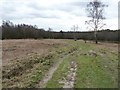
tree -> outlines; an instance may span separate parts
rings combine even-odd
[[[85,21],[85,24],[87,24],[91,27],[90,28],[94,29],[94,36],[96,44],[98,43],[97,38],[97,31],[102,28],[105,24],[104,25],[102,21],[103,21],[104,18],[105,20],[104,14],[103,16],[104,8],[105,7],[109,6],[107,5],[106,5],[101,2],[97,0],[92,1],[94,2],[89,2],[87,5],[87,9],[86,10],[88,13],[88,17],[93,18],[91,20],[87,21]]]
[[[78,31],[78,24],[77,26],[73,25],[74,26],[70,29],[73,30],[74,30],[73,35],[74,40],[76,41],[77,40],[76,37],[75,33],[77,29]]]
[[[52,33],[52,28],[48,28],[48,35],[49,39],[53,37],[52,36],[51,31]]]

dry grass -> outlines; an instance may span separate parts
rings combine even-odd
[[[104,49],[102,48],[113,50],[111,51],[118,52],[118,44],[117,43],[107,42],[98,42],[98,44],[94,44],[96,43],[93,41],[87,41],[87,43],[91,43],[92,45],[98,47],[96,48]]]
[[[53,40],[47,39],[41,40],[27,39],[25,40],[3,40],[3,58],[2,77],[3,78],[2,83],[3,87],[29,87],[34,86],[34,84],[44,76],[44,74],[55,62],[54,57],[57,56],[57,52],[53,51],[56,50],[60,51],[57,49],[63,46],[66,46],[65,42],[62,40]]]
[[[32,54],[41,54],[39,55],[44,54],[49,53],[51,48],[56,46],[56,47],[63,44],[64,42],[61,40],[49,40],[51,39],[41,40],[27,39],[23,40],[25,39],[20,40],[22,39],[18,40],[3,40],[2,43],[2,47],[3,45],[2,50],[3,48],[2,57],[2,61],[3,65],[7,65],[10,61],[10,60],[14,60],[24,58],[27,56],[31,55]]]
[[[87,43],[83,43],[85,42],[81,40],[75,41],[71,40],[45,39],[38,40],[30,39],[21,39],[19,40],[3,40],[3,54],[2,52],[3,58],[3,65],[2,69],[3,79],[2,83],[3,87],[22,87],[22,88],[34,87],[35,84],[44,77],[45,74],[49,69],[51,67],[57,62],[58,62],[59,58],[62,59],[64,59],[61,57],[64,57],[74,51],[77,51],[77,53],[72,55],[68,58],[74,57],[76,61],[77,61],[79,65],[77,66],[79,67],[78,72],[78,78],[80,81],[80,83],[78,79],[77,85],[77,86],[82,85],[81,80],[82,77],[81,74],[89,72],[90,71],[86,71],[90,69],[92,70],[89,66],[94,64],[90,64],[88,63],[93,63],[92,60],[95,59],[94,61],[96,60],[94,69],[97,71],[102,68],[103,69],[101,73],[101,75],[104,74],[108,75],[110,78],[114,76],[116,79],[117,81],[117,67],[118,45],[114,43],[106,43],[100,42],[96,45],[95,43],[88,41]],[[86,53],[90,51],[95,51],[99,57],[97,61],[96,58],[92,56],[87,56],[80,54],[82,53]],[[110,84],[109,82],[110,81],[105,78],[104,78],[108,83],[106,86],[106,87],[111,85],[112,86],[116,85],[116,81]],[[99,80],[98,83],[102,83],[103,80]],[[96,65],[100,66],[101,64],[101,67],[96,68]],[[110,67],[106,69],[105,69],[104,66]],[[104,86],[104,84],[97,85],[100,86]],[[82,65],[86,68],[81,68],[81,66]],[[62,69],[63,65],[61,67],[57,67],[61,69]],[[83,78],[85,78],[88,76],[84,76],[83,74]],[[95,73],[94,75],[96,77],[98,77]],[[57,85],[57,83],[52,84],[55,85]],[[53,76],[54,80],[55,78],[53,74]],[[96,85],[94,82],[93,85]],[[69,62],[69,58],[68,60],[67,62]],[[111,71],[109,70],[113,70],[113,72]],[[56,76],[58,77],[58,75],[55,75]],[[61,74],[60,71],[59,74]],[[91,76],[93,76],[92,73]],[[98,78],[102,79],[101,78],[101,77]],[[94,81],[97,82],[97,81],[98,80]],[[65,71],[67,70],[66,68]]]

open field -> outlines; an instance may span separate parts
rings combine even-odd
[[[60,39],[59,41],[57,40],[39,40],[41,41],[37,40],[28,39],[26,40],[5,40],[2,42],[3,50],[3,54],[2,52],[3,58],[2,56],[3,60],[3,65],[10,61],[11,60],[23,58],[27,56],[28,54],[28,56],[32,54],[44,54],[50,51],[50,49],[56,46],[62,45],[63,43]]]
[[[2,41],[3,45],[3,51],[2,56],[3,54],[3,61],[2,59],[3,65],[2,75],[3,74],[2,78],[3,78],[2,82],[3,88],[10,88],[14,87],[25,88],[31,87],[38,88],[46,88],[44,87],[51,88],[82,88],[117,88],[118,82],[118,45],[114,43],[100,43],[96,44],[91,41],[85,42],[81,40],[76,40],[78,41],[63,39],[65,40],[59,39],[44,39],[38,40],[30,39],[27,39],[23,40],[4,40]]]

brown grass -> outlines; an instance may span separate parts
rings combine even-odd
[[[3,65],[4,65],[8,64],[11,60],[15,60],[18,59],[23,60],[20,58],[24,58],[31,55],[32,54],[39,54],[39,55],[48,53],[53,48],[51,47],[56,47],[63,44],[64,43],[63,40],[52,40],[48,39],[44,40],[46,39],[42,40],[26,39],[21,39],[19,40],[3,40],[2,43],[2,47],[3,45],[2,50],[3,48],[2,57],[2,61]]]
[[[94,47],[100,48],[104,48],[109,49],[113,51],[118,52],[118,44],[117,43],[107,42],[99,42],[98,40],[98,44],[94,44],[96,43],[93,41],[86,41],[89,43],[93,43],[92,44],[96,46]]]

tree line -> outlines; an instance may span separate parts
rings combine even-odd
[[[3,21],[2,25],[0,27],[0,31],[2,34],[1,38],[2,40],[5,39],[49,39],[47,38],[52,39],[74,39],[78,40],[76,39],[90,40],[94,40],[94,31],[78,32],[71,31],[65,32],[61,30],[60,32],[51,31],[50,27],[48,31],[47,29],[47,31],[42,28],[40,30],[36,25],[32,26],[34,25],[18,24],[17,25],[12,23],[13,22],[7,21]],[[103,41],[118,41],[119,37],[119,30],[110,30],[109,29],[105,30],[97,31],[97,39]]]

